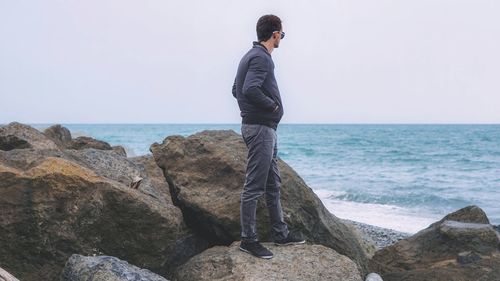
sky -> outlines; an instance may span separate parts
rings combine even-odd
[[[230,91],[240,58],[248,51],[256,38],[255,23],[262,14],[277,14],[282,20],[286,37],[272,54],[285,112],[282,123],[500,123],[500,0],[327,0],[291,1],[264,0],[242,1],[227,0],[197,1],[140,0],[24,1],[0,0],[0,123],[18,122],[32,123],[237,123],[241,121],[237,104]]]

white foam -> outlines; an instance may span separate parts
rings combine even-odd
[[[337,192],[322,190],[315,190],[315,192],[329,211],[336,216],[343,219],[347,219],[394,230],[413,234],[427,227],[434,222],[440,220],[440,216],[422,213],[421,211],[403,208],[397,206],[366,203],[360,203],[333,199],[329,196],[335,195]]]

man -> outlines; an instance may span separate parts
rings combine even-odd
[[[274,65],[271,55],[274,49],[279,47],[280,42],[285,36],[280,19],[273,15],[265,15],[258,20],[256,29],[258,41],[253,43],[253,47],[244,55],[239,64],[232,92],[237,101],[241,112],[242,122],[241,133],[248,149],[248,157],[245,182],[241,198],[240,214],[241,218],[241,239],[240,250],[261,258],[271,259],[274,255],[258,242],[256,230],[256,208],[258,198],[265,194],[266,203],[271,221],[275,245],[281,245],[298,244],[306,242],[289,231],[287,225],[284,221],[280,200],[280,192],[281,180],[277,162],[277,138],[276,129],[283,115],[283,106],[274,73]]]

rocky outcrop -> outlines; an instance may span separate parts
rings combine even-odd
[[[32,148],[40,150],[45,149],[57,149],[57,145],[53,141],[48,138],[42,133],[34,128],[30,126],[15,122],[13,122],[5,126],[0,127],[0,150],[7,151],[15,149],[21,149]]]
[[[71,132],[66,128],[58,124],[56,124],[44,130],[43,134],[53,141],[59,146],[61,147],[65,147],[71,143],[72,139]]]
[[[60,281],[141,281],[166,281],[168,280],[148,270],[139,268],[117,258],[109,256],[99,256],[89,257],[78,255],[72,255],[66,264],[61,275]]]
[[[72,140],[67,146],[67,148],[79,150],[83,149],[92,148],[100,150],[113,150],[113,149],[109,143],[89,137],[85,136],[81,136]]]
[[[9,150],[18,149],[22,149],[31,148],[32,146],[25,140],[13,135],[5,135],[1,136],[0,134],[0,150],[9,151]]]
[[[24,281],[37,280],[56,280],[67,259],[74,253],[85,255],[104,254],[118,257],[140,267],[150,269],[167,277],[174,268],[210,246],[205,240],[196,235],[185,225],[180,209],[173,205],[160,168],[150,169],[154,167],[152,158],[132,161],[111,151],[91,149],[75,150],[58,148],[49,138],[30,127],[15,125],[24,132],[31,131],[23,137],[32,147],[41,147],[45,149],[15,149],[7,151],[0,150],[0,227],[0,263]],[[137,190],[128,187],[134,175],[142,176],[143,181]],[[22,136],[23,133],[10,129],[9,135]]]
[[[471,205],[463,208],[447,215],[441,220],[434,223],[429,227],[432,227],[441,224],[446,221],[456,221],[466,223],[489,224],[491,224],[486,214],[482,209],[475,205]]]
[[[237,248],[240,243],[236,242],[228,247],[224,246],[217,246],[209,249],[191,259],[185,264],[177,269],[174,280],[181,281],[202,281],[257,280],[306,280],[353,281],[362,280],[361,275],[355,263],[347,257],[339,254],[333,249],[318,245],[276,246],[270,243],[263,243],[274,253],[274,257],[270,260],[259,259],[241,251]]]
[[[240,239],[240,225],[239,218],[240,196],[245,177],[246,159],[247,149],[240,136],[233,131],[205,131],[188,137],[176,136],[167,137],[162,144],[155,143],[150,148],[157,163],[162,169],[169,185],[174,203],[182,209],[186,223],[198,232],[202,233],[214,243],[221,245],[227,245]],[[320,200],[291,167],[279,159],[282,182],[281,197],[285,220],[293,230],[301,231],[309,242],[327,246],[356,261],[364,273],[366,273],[367,256],[352,229],[326,210]],[[263,198],[259,203],[257,212],[260,241],[271,241],[269,219]]]
[[[0,281],[20,281],[8,272],[1,268],[0,269]]]
[[[85,136],[81,136],[74,139],[72,137],[70,130],[60,124],[56,124],[44,130],[43,134],[50,139],[61,148],[66,149],[74,149],[78,150],[87,149],[91,148],[101,150],[111,150],[118,154],[122,156],[127,157],[126,151],[124,147],[119,145],[115,146],[111,146],[109,143],[89,137]]]
[[[500,275],[500,268],[499,235],[490,224],[484,223],[489,221],[482,210],[476,206],[470,206],[448,215],[442,220],[433,224],[429,227],[406,239],[400,241],[393,245],[376,252],[371,261],[370,265],[372,270],[383,274],[384,280],[406,280],[411,281],[454,280],[458,281],[475,280],[489,281],[497,280]]]

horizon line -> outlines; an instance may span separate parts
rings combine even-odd
[[[58,124],[63,125],[240,125],[241,122],[230,123],[226,122],[215,122],[211,123],[207,122],[177,123],[159,123],[155,122],[149,123],[125,123],[113,122],[107,123],[103,122],[95,123],[81,122],[72,123],[56,122],[26,123],[15,121],[7,123],[0,123],[0,127],[1,126],[7,125],[13,122],[30,125],[54,125]],[[467,123],[463,122],[457,123],[447,123],[443,122],[429,123],[419,123],[415,122],[401,123],[393,122],[395,123],[383,122],[378,123],[362,122],[319,122],[315,123],[309,122],[289,122],[285,123],[279,123],[279,125],[500,125],[500,123]]]

